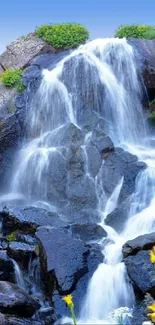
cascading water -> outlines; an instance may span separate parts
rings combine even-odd
[[[83,116],[88,109],[96,113],[99,117],[105,133],[109,135],[115,145],[123,148],[138,156],[140,160],[147,164],[147,169],[139,174],[136,185],[136,190],[131,199],[131,206],[127,222],[123,231],[118,235],[111,227],[105,226],[104,220],[111,211],[116,208],[123,181],[122,177],[108,200],[104,192],[102,180],[102,171],[104,160],[97,176],[93,177],[89,170],[89,159],[87,151],[92,136],[91,132],[87,134],[81,149],[83,153],[85,165],[85,181],[89,181],[95,189],[98,203],[97,208],[102,218],[101,224],[107,232],[110,241],[103,250],[104,257],[104,263],[100,264],[91,279],[79,318],[79,323],[99,324],[108,323],[108,316],[110,311],[122,306],[132,307],[134,302],[133,290],[126,273],[125,266],[121,261],[121,247],[126,241],[135,237],[155,230],[155,213],[153,212],[155,204],[155,151],[151,148],[141,102],[142,96],[142,89],[139,81],[134,53],[132,48],[125,39],[98,39],[80,47],[60,62],[52,71],[44,70],[41,84],[31,103],[29,117],[29,130],[30,140],[20,153],[18,170],[13,178],[11,191],[14,195],[20,193],[27,199],[28,203],[47,207],[51,210],[56,210],[61,206],[68,205],[68,200],[64,195],[67,179],[62,180],[59,174],[59,168],[65,169],[66,154],[69,150],[63,136],[65,126],[69,123],[74,124],[79,131],[83,126]],[[61,190],[55,182],[55,175],[57,175],[57,182],[63,184]],[[82,71],[81,78],[79,81],[78,71]],[[59,194],[61,198],[61,202],[57,200]]]

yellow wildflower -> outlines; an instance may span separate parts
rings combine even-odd
[[[70,308],[74,308],[74,304],[72,299],[73,299],[72,295],[68,295],[66,296],[61,300],[64,300],[66,303]]]
[[[155,323],[155,302],[153,303],[151,304],[153,305],[147,306],[147,309],[152,311],[154,313],[148,313],[147,316],[151,318],[152,322]],[[154,248],[155,250],[155,247]]]
[[[155,246],[153,246],[153,248],[150,252],[150,260],[153,265],[155,262]]]

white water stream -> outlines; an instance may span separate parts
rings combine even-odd
[[[122,306],[132,307],[134,303],[134,293],[126,273],[125,265],[121,262],[122,258],[121,250],[123,243],[140,235],[155,231],[155,151],[148,136],[142,106],[142,90],[139,82],[133,49],[124,39],[98,39],[80,47],[57,65],[52,71],[44,70],[42,83],[33,101],[30,120],[30,132],[32,139],[20,153],[20,163],[12,183],[12,193],[19,193],[25,196],[30,204],[38,202],[50,206],[48,195],[48,178],[50,162],[57,164],[56,157],[64,158],[63,153],[64,148],[61,143],[60,133],[66,123],[71,122],[80,128],[79,117],[81,108],[79,101],[79,82],[82,94],[88,100],[92,97],[92,108],[103,118],[106,131],[116,146],[121,147],[138,156],[139,160],[147,164],[147,169],[140,173],[136,181],[136,190],[131,199],[131,206],[127,222],[123,231],[119,235],[110,227],[104,225],[104,218],[117,207],[117,202],[123,182],[123,177],[108,200],[107,200],[102,186],[101,171],[93,181],[95,186],[98,199],[98,209],[102,217],[101,224],[107,232],[112,243],[107,244],[103,252],[105,257],[104,261],[95,272],[91,280],[84,300],[79,318],[78,324],[110,324],[108,316],[111,311]],[[64,82],[64,74],[65,66],[69,61],[73,62],[70,69],[69,90],[68,84]],[[83,148],[86,158],[86,177],[90,177],[87,162],[87,155],[85,150],[91,134],[86,138]],[[83,80],[77,80],[77,70],[83,68]]]

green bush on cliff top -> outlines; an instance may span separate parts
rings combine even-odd
[[[16,87],[18,92],[22,92],[25,89],[22,82],[22,76],[23,70],[16,70],[12,68],[9,69],[4,71],[0,77],[0,81],[7,87],[11,88],[12,87]]]
[[[128,25],[120,26],[116,32],[115,35],[115,37],[124,38],[122,37],[131,38],[150,39],[155,39],[155,28],[154,26],[142,25],[136,25],[132,24],[134,25]]]
[[[53,25],[43,25],[37,28],[36,31],[37,36],[45,41],[52,46],[57,49],[62,49],[75,48],[79,46],[80,44],[84,44],[89,38],[89,33],[85,27],[79,24],[65,23],[61,23],[63,24]]]

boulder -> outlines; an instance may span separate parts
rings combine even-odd
[[[74,224],[70,226],[73,236],[77,236],[78,237],[84,241],[86,242],[93,241],[97,241],[103,239],[103,237],[107,237],[107,233],[106,232],[101,226],[94,223],[89,223],[85,224]]]
[[[105,224],[111,227],[117,231],[119,233],[121,233],[124,228],[126,222],[128,218],[128,216],[130,209],[130,196],[128,199],[123,202],[113,211],[109,214],[107,216],[105,219]]]
[[[4,191],[8,184],[9,183],[10,185],[10,178],[12,174],[13,168],[13,164],[15,157],[16,152],[22,139],[22,133],[20,125],[17,118],[16,119],[15,113],[7,118],[0,120],[0,188]]]
[[[109,152],[114,151],[114,146],[110,138],[100,129],[95,129],[92,134],[91,141],[98,150],[100,153],[104,154]]]
[[[118,185],[122,178],[124,178],[119,198],[119,202],[121,202],[126,199],[129,196],[135,191],[135,180],[137,176],[140,171],[146,168],[146,167],[145,163],[141,162],[137,162],[137,158],[131,154],[127,152],[123,152],[121,148],[121,150],[118,150],[118,149],[114,152],[109,153],[107,157],[105,158],[105,162],[102,169],[102,173],[103,185],[105,192],[108,197],[110,196],[117,185]]]
[[[19,38],[15,41],[6,46],[6,51],[2,54],[0,56],[0,63],[1,65],[5,70],[11,67],[16,68],[14,69],[19,69],[27,67],[32,59],[36,57],[38,55],[46,53],[54,53],[55,49],[39,38],[37,37],[35,33],[30,33],[29,35],[23,36]]]
[[[28,318],[22,318],[16,317],[12,315],[11,316],[9,315],[5,315],[1,313],[0,314],[0,325],[18,325],[16,324],[21,325],[44,325],[45,323]]]
[[[155,58],[154,54],[155,48],[155,40],[150,40],[142,39],[144,40],[138,39],[135,39],[128,41],[133,47],[141,69],[143,73],[144,82],[148,92],[149,98],[151,100],[155,98]]]
[[[39,255],[39,247],[35,245],[25,243],[21,242],[13,241],[10,243],[9,243],[7,251],[9,256],[21,264],[24,268],[28,268],[29,260],[32,258],[34,258]]]
[[[7,255],[7,251],[3,250],[0,250],[0,280],[2,281],[6,281],[15,282],[15,274],[14,265],[12,259]]]
[[[19,209],[11,208],[7,208],[1,211],[0,214],[3,218],[3,226],[5,233],[16,231],[17,229],[22,231],[25,233],[34,234],[37,228],[41,226],[50,226],[63,227],[67,226],[67,223],[66,223],[62,220],[60,218],[56,213],[45,210],[40,208],[32,207],[26,207],[28,208]]]
[[[150,261],[150,255],[149,250],[140,250],[134,255],[129,256],[124,260],[127,270],[127,272],[135,287],[136,288],[137,288],[144,294],[148,292],[155,298],[155,275],[154,277],[155,271],[155,267]]]
[[[17,315],[23,317],[31,317],[40,307],[39,303],[37,302],[24,291],[14,284],[4,281],[0,281],[0,311],[3,313],[8,314],[12,314]]]
[[[97,268],[99,264],[103,262],[103,258],[104,258],[100,250],[98,249],[93,249],[88,256],[87,263],[88,271],[78,282],[76,286],[74,291],[72,293],[75,305],[75,314],[78,316],[83,304],[83,299],[85,296],[87,292],[89,282],[93,274]],[[58,318],[63,317],[61,316],[66,316],[70,317],[70,312],[64,301],[62,301],[63,296],[57,291],[55,291],[54,294],[53,299],[56,312]]]
[[[43,273],[44,271],[44,283],[50,276],[50,280],[47,284],[49,290],[49,282],[54,288],[54,281],[58,288],[59,288],[59,292],[64,293],[70,292],[74,288],[81,277],[88,272],[86,260],[89,252],[89,250],[81,240],[73,237],[69,230],[60,228],[50,227],[41,227],[37,229],[36,235],[40,241],[43,248],[41,255],[41,263],[44,268]]]
[[[87,147],[86,145],[86,153],[87,155],[86,164],[89,164],[86,166],[88,170],[87,172],[90,174],[91,177],[95,178],[99,172],[102,163],[101,154],[99,152],[92,143],[89,143]],[[95,160],[94,158],[95,156]]]
[[[155,232],[152,233],[140,236],[132,240],[127,241],[123,246],[122,249],[123,254],[124,258],[125,258],[131,255],[135,255],[138,251],[143,250],[147,250],[152,249],[152,248],[155,244]]]

